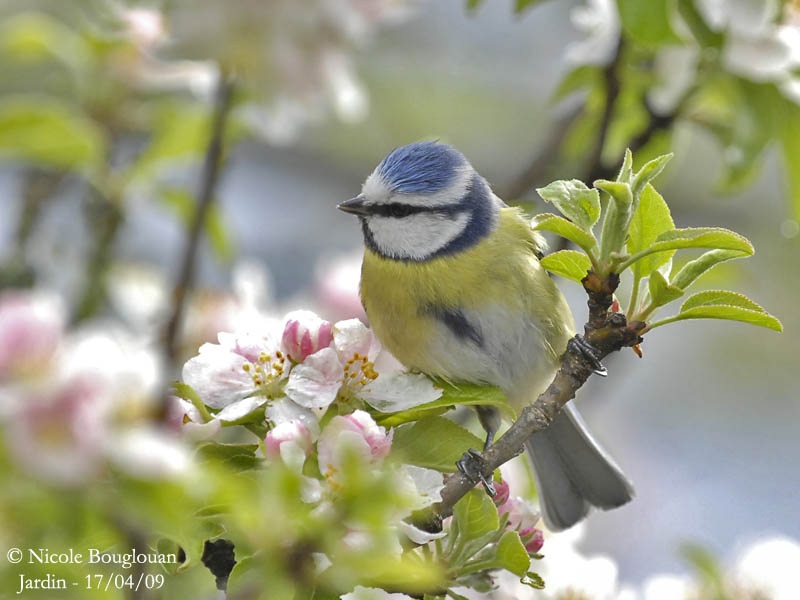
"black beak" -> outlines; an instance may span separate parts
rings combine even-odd
[[[361,194],[353,198],[342,202],[337,205],[338,210],[359,216],[365,216],[370,214],[370,211],[368,207],[365,203],[365,197]]]

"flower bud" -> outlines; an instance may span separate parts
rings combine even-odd
[[[366,464],[378,461],[388,455],[391,448],[393,431],[386,432],[384,428],[377,425],[369,414],[360,409],[351,414],[343,416],[336,416],[330,421],[321,434],[317,447],[320,472],[330,481],[335,480],[346,452],[356,452]]]
[[[308,356],[320,350],[329,346],[332,340],[332,324],[322,319],[311,311],[300,310],[289,313],[286,317],[282,341],[284,349],[291,359],[296,362],[301,362]]]
[[[540,529],[532,528],[524,528],[519,533],[525,545],[525,549],[531,554],[535,554],[539,552],[543,546],[544,540],[543,533]],[[524,537],[531,535],[530,539],[526,542]]]
[[[509,497],[506,502],[498,506],[498,513],[501,517],[504,513],[508,515],[507,525],[510,529],[520,531],[531,529],[538,521],[540,517],[538,513],[530,504],[519,497]]]
[[[495,482],[495,486],[496,494],[493,499],[494,504],[499,507],[507,502],[509,498],[510,494],[510,488],[508,483],[504,480],[499,482]]]
[[[281,458],[281,450],[283,445],[291,443],[304,453],[307,458],[312,449],[312,440],[310,432],[302,422],[298,420],[293,420],[281,423],[276,426],[267,433],[265,440],[265,446],[267,457],[273,459]]]

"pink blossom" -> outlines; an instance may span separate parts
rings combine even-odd
[[[303,451],[306,457],[311,453],[313,443],[311,435],[308,429],[298,420],[291,421],[280,423],[268,432],[265,439],[265,445],[267,457],[273,459],[280,458],[283,445],[288,444],[295,444]]]
[[[344,458],[351,452],[355,452],[365,463],[373,463],[379,461],[390,453],[393,431],[386,432],[384,428],[377,425],[369,414],[358,409],[352,414],[334,417],[323,430],[318,443],[318,459],[320,471],[328,481],[334,483],[338,482],[338,475]]]
[[[527,551],[532,554],[535,554],[539,552],[543,546],[544,540],[543,532],[539,529],[533,528],[524,528],[519,533],[521,538],[523,538],[523,542]],[[530,535],[532,537],[525,543],[525,537]]]
[[[53,389],[35,393],[25,398],[19,413],[7,430],[7,441],[10,451],[17,461],[35,475],[59,484],[78,484],[97,471],[100,465],[104,440],[106,436],[103,409],[106,390],[100,382],[88,377],[77,377],[68,381],[61,382]]]
[[[0,381],[12,373],[31,373],[52,357],[61,340],[64,328],[65,318],[64,308],[59,298],[38,292],[12,291],[0,295]]]
[[[302,362],[310,355],[330,345],[332,340],[332,324],[322,319],[312,312],[304,310],[290,312],[285,318],[285,325],[282,337],[282,345],[284,350],[293,361]]]
[[[532,529],[539,520],[540,515],[530,504],[519,497],[510,497],[503,504],[498,506],[498,512],[500,516],[507,514],[508,516],[507,526],[511,529],[519,531],[527,529]]]
[[[183,381],[190,385],[200,396],[205,404],[213,408],[222,408],[258,393],[265,396],[278,393],[277,385],[288,374],[288,366],[283,355],[274,339],[268,335],[262,336],[247,334],[220,333],[218,337],[220,344],[205,344],[199,348],[199,354],[186,362],[183,368]]]
[[[493,499],[494,504],[499,507],[503,505],[508,501],[510,494],[510,489],[509,485],[504,479],[499,482],[495,482],[495,486],[496,494]]]

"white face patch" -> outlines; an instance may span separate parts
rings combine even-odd
[[[362,193],[365,197],[368,204],[383,204],[395,202],[413,206],[427,206],[431,207],[446,206],[456,203],[463,198],[476,171],[468,164],[457,169],[453,182],[446,188],[435,193],[419,194],[392,193],[376,169],[367,179],[362,187]]]
[[[469,224],[470,212],[462,212],[455,215],[445,215],[433,213],[420,213],[400,218],[374,216],[367,218],[367,226],[372,234],[374,242],[382,254],[401,259],[422,260],[446,246],[460,235]]]

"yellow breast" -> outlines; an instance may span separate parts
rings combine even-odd
[[[431,344],[431,337],[441,330],[431,309],[443,307],[475,312],[491,306],[496,312],[498,308],[533,323],[544,339],[549,360],[554,360],[564,349],[573,329],[571,315],[563,297],[535,256],[536,241],[528,223],[517,209],[503,208],[500,214],[497,227],[492,234],[471,248],[453,255],[445,255],[423,262],[407,262],[387,259],[370,250],[365,251],[360,288],[361,298],[373,329],[384,346],[407,367],[429,373],[445,376],[449,373],[431,373],[430,364],[443,364],[438,356],[431,356],[431,352],[441,352],[441,345]]]

